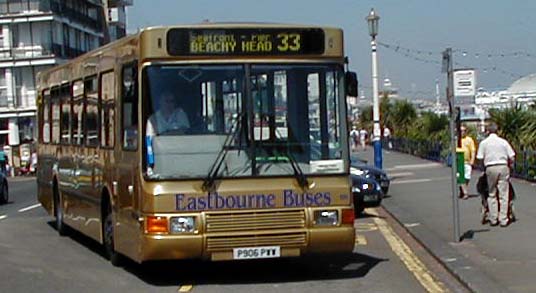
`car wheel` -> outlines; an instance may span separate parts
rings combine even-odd
[[[364,211],[364,207],[360,206],[361,207],[356,207],[354,211],[355,213],[355,215],[356,217],[361,215]]]
[[[104,237],[103,241],[105,253],[106,256],[114,266],[121,266],[122,262],[120,254],[115,251],[114,244],[114,232],[113,215],[111,207],[111,204],[107,204],[105,211],[103,227],[103,237]]]
[[[8,203],[9,198],[8,187],[7,182],[4,182],[2,186],[2,190],[0,196],[0,204],[4,204]]]
[[[53,190],[54,198],[54,203],[55,219],[56,231],[57,229],[59,235],[62,236],[66,236],[68,233],[68,228],[64,222],[63,219],[64,219],[63,206],[63,200],[61,195],[57,187],[57,185],[54,185],[54,192]]]

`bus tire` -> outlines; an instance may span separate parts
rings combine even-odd
[[[54,198],[53,201],[54,207],[55,223],[56,229],[58,232],[59,236],[64,236],[68,235],[68,228],[64,222],[63,219],[64,219],[63,206],[63,199],[60,192],[59,191],[57,185],[57,183],[54,183],[53,190],[53,194]]]
[[[122,257],[119,253],[115,251],[114,242],[114,233],[113,212],[111,206],[111,202],[110,204],[109,200],[104,203],[103,212],[103,219],[104,219],[102,227],[104,251],[107,259],[111,262],[113,266],[122,266]]]

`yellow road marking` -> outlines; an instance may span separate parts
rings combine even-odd
[[[374,220],[380,231],[395,253],[403,262],[408,269],[428,292],[446,292],[444,285],[440,282],[434,279],[431,273],[404,242],[401,238],[397,236],[387,222],[379,217],[375,217]],[[370,214],[378,215],[375,210],[372,212],[366,211]]]
[[[365,237],[362,235],[356,235],[355,242],[356,245],[367,245],[367,241]]]
[[[374,231],[378,229],[377,225],[374,223],[358,223],[355,228],[356,232],[363,232]]]
[[[192,290],[193,286],[194,285],[183,285],[179,287],[178,292],[190,292]]]

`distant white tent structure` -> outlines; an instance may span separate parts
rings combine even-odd
[[[531,104],[536,102],[536,73],[528,75],[517,80],[505,91],[504,95],[516,102],[522,104],[527,103]]]

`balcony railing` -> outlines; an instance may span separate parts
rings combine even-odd
[[[19,109],[23,109],[34,108],[36,107],[36,95],[35,91],[29,91],[24,94],[20,93],[15,96],[9,96],[4,93],[0,94],[0,110],[3,108],[11,107]]]
[[[38,45],[28,46],[9,48],[0,48],[0,61],[7,60],[19,60],[23,59],[44,58],[51,58],[55,57],[66,58],[73,58],[78,56],[86,52],[86,51],[57,44],[53,44],[49,45]]]
[[[59,2],[48,0],[23,0],[25,1],[16,2],[0,1],[0,15],[11,16],[22,15],[34,12],[52,12],[58,15],[64,16],[87,27],[101,32],[104,28],[100,17],[92,18],[74,9],[67,7]],[[96,7],[95,7],[95,9],[101,9]]]

